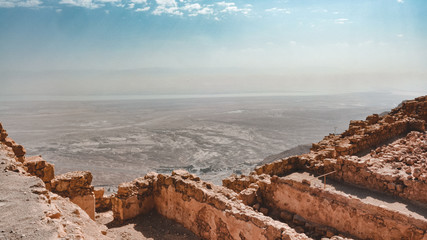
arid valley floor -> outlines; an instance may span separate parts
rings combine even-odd
[[[94,186],[102,186],[112,189],[123,181],[128,181],[152,171],[169,174],[173,169],[183,168],[205,180],[220,184],[222,179],[233,173],[248,173],[267,156],[278,153],[300,145],[310,145],[330,133],[338,133],[344,130],[351,119],[361,119],[370,114],[383,112],[397,106],[404,96],[376,93],[366,94],[352,94],[304,96],[248,97],[130,100],[42,101],[3,101],[0,106],[0,118],[14,140],[25,146],[29,155],[41,155],[55,165],[57,174],[77,170],[88,170],[94,174]]]

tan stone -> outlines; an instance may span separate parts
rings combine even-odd
[[[51,191],[54,192],[63,197],[68,197],[72,202],[76,204],[81,207],[93,220],[95,215],[95,196],[93,192],[93,187],[91,184],[92,178],[92,174],[87,171],[76,171],[63,174],[56,176],[50,183],[51,187]]]
[[[95,198],[94,194],[86,194],[88,195],[79,196],[81,195],[74,196],[70,198],[71,202],[75,203],[77,205],[88,214],[90,218],[94,220],[95,218]]]
[[[31,174],[36,176],[42,179],[43,182],[48,183],[54,178],[54,165],[47,162],[40,156],[30,156],[32,157],[27,157],[24,162],[24,166],[27,167],[27,171]]]

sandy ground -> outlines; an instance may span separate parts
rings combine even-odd
[[[132,240],[130,239],[170,240],[193,240],[200,239],[181,225],[158,214],[157,212],[153,211],[146,215],[141,215],[133,219],[125,221],[123,224],[118,224],[113,222],[112,211],[107,211],[109,212],[97,213],[96,220],[99,223],[108,226],[107,236],[115,239]]]
[[[52,233],[56,231],[55,226],[42,221],[40,220],[45,219],[45,212],[47,208],[40,198],[40,195],[32,192],[32,189],[39,187],[40,182],[38,178],[34,177],[26,177],[16,172],[6,171],[6,167],[10,165],[11,159],[4,150],[0,143],[0,210],[1,214],[0,221],[0,240],[13,239],[50,239],[55,236]]]

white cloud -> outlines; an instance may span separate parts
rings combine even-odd
[[[144,12],[149,10],[151,8],[147,6],[147,7],[142,8],[138,8],[134,11],[137,12]]]
[[[267,9],[264,11],[269,12],[273,12],[282,13],[291,14],[291,11],[287,9],[283,8],[278,8],[274,7],[274,8]]]
[[[134,3],[130,3],[129,5],[128,3],[128,8],[131,9],[132,9],[136,6],[135,5]]]
[[[213,14],[214,12],[214,10],[212,8],[206,7],[205,8],[198,10],[197,13],[202,15]]]
[[[214,9],[213,9],[210,7],[208,7],[213,5],[208,5],[204,7],[197,3],[193,3],[195,4],[187,4],[180,8],[183,11],[187,11],[189,16],[207,15],[214,14]]]
[[[217,5],[223,7],[224,7],[221,11],[221,12],[226,13],[236,12],[240,12],[246,15],[247,14],[251,11],[251,8],[249,8],[253,5],[250,5],[250,7],[244,8],[238,8],[235,4],[234,2],[227,2],[223,1],[221,2],[217,2]]]
[[[235,3],[222,1],[223,2],[218,2],[216,3],[217,5],[226,7],[235,5]]]
[[[55,12],[60,13],[62,12],[62,9],[56,9]]]
[[[139,4],[147,4],[147,0],[131,0],[132,3]]]
[[[404,37],[404,35],[402,34],[397,34],[396,36],[400,38]]]
[[[91,0],[62,0],[58,3],[61,4],[63,4],[80,7],[83,7],[91,9],[99,8],[100,7],[104,5],[96,3]]]
[[[197,3],[193,3],[195,4],[187,4],[181,8],[182,10],[191,11],[201,9],[201,5]]]
[[[177,4],[175,0],[156,0],[156,3],[160,6],[175,6],[176,8]]]
[[[152,13],[155,15],[159,15],[166,14],[182,16],[183,14],[183,13],[178,7],[178,5],[176,1],[174,0],[156,0],[156,2],[158,5],[154,11]]]
[[[397,0],[398,3],[404,3],[404,0]]]
[[[179,9],[179,8],[174,6],[170,7],[165,6],[163,5],[159,5],[152,13],[155,15],[161,15],[165,13],[166,14],[182,16],[183,14]]]
[[[192,13],[188,13],[190,14],[188,15],[194,17],[192,16],[205,15],[209,15],[214,14],[214,10],[212,8],[206,7],[201,9],[191,12]]]
[[[96,0],[96,2],[107,3],[112,3],[121,2],[121,0]]]
[[[0,0],[0,8],[4,8],[23,7],[37,7],[43,3],[39,0]]]
[[[338,18],[340,19],[335,19],[335,23],[340,24],[350,23],[349,20],[350,19],[342,18]]]

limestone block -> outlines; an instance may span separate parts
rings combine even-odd
[[[91,194],[80,196],[78,195],[70,198],[71,202],[75,203],[77,205],[88,214],[90,218],[94,220],[95,218],[95,196],[93,193]]]
[[[24,166],[26,166],[29,173],[38,177],[42,179],[42,181],[46,183],[51,181],[54,177],[54,165],[47,162],[40,156],[32,156],[27,158],[26,158],[24,162]]]

